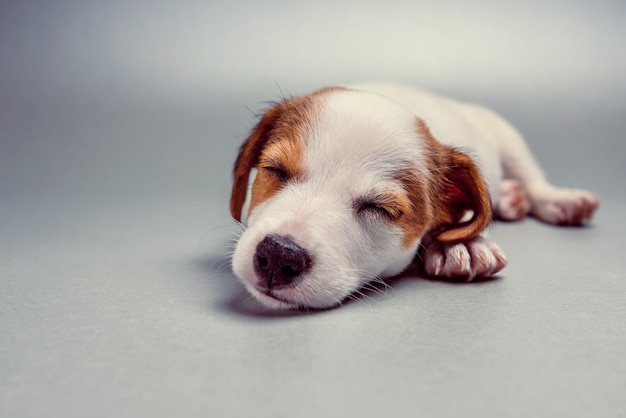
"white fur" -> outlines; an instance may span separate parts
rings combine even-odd
[[[498,208],[501,179],[508,177],[518,181],[522,191],[528,195],[528,206],[521,216],[530,210],[541,219],[554,223],[580,218],[588,219],[597,205],[597,199],[587,192],[558,190],[548,184],[520,136],[510,125],[489,110],[439,97],[402,86],[387,84],[368,84],[330,93],[323,97],[319,115],[311,124],[303,155],[302,165],[307,175],[304,181],[287,185],[271,198],[255,207],[247,218],[247,228],[238,243],[232,262],[234,272],[257,299],[273,308],[327,307],[336,305],[375,277],[384,277],[401,273],[414,258],[421,239],[404,249],[402,245],[403,230],[375,219],[356,219],[353,207],[354,200],[380,190],[403,192],[402,184],[390,177],[397,170],[411,170],[421,176],[430,176],[424,160],[424,150],[415,125],[416,115],[425,121],[435,138],[441,142],[467,151],[479,166],[489,187],[494,208]],[[253,261],[257,244],[270,233],[288,236],[315,255],[314,267],[298,285],[275,291],[269,296],[259,291]],[[497,245],[482,236],[465,243],[445,246],[425,240],[424,264],[427,272],[433,276],[452,277],[462,276],[470,280],[477,276],[488,276],[503,268],[507,261]],[[513,200],[509,199],[506,206],[508,211]]]

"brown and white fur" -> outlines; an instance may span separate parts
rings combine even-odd
[[[488,277],[500,271],[507,262],[502,250],[483,233],[494,215],[505,220],[518,220],[530,214],[548,223],[562,225],[581,225],[589,220],[600,202],[594,195],[585,191],[558,188],[548,183],[520,135],[510,124],[488,109],[393,84],[368,84],[348,87],[326,88],[307,95],[285,100],[268,109],[241,148],[235,164],[230,208],[233,217],[246,225],[233,254],[232,265],[234,272],[253,296],[265,305],[275,308],[323,308],[335,306],[374,278],[398,275],[414,260],[419,248],[425,272],[431,276],[471,280],[476,277]]]

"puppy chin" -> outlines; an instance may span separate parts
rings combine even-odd
[[[320,310],[333,308],[340,305],[341,301],[335,300],[312,300],[308,298],[301,300],[296,296],[297,290],[293,289],[292,290],[272,291],[268,293],[258,290],[255,286],[244,280],[242,280],[249,293],[259,302],[265,307],[276,310],[298,310],[305,309]]]

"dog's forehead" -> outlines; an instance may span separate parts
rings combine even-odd
[[[322,98],[318,112],[318,116],[313,122],[304,149],[303,162],[307,171],[312,173],[327,170],[363,177],[380,176],[393,178],[407,169],[418,169],[424,165],[424,150],[417,131],[416,116],[407,109],[387,99],[373,94],[356,91],[340,91],[331,93]]]

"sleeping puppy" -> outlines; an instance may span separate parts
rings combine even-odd
[[[388,84],[368,84],[348,87],[327,88],[279,103],[267,110],[240,149],[235,165],[230,208],[232,216],[246,225],[232,258],[233,271],[253,296],[265,305],[274,308],[326,308],[338,305],[348,296],[373,279],[397,275],[413,261],[421,247],[419,260],[427,274],[434,277],[470,280],[494,275],[508,263],[502,250],[483,233],[494,215],[505,220],[518,220],[530,214],[550,224],[581,225],[589,221],[600,201],[587,191],[556,188],[548,183],[519,133],[502,118],[485,108],[440,97],[403,86]]]

